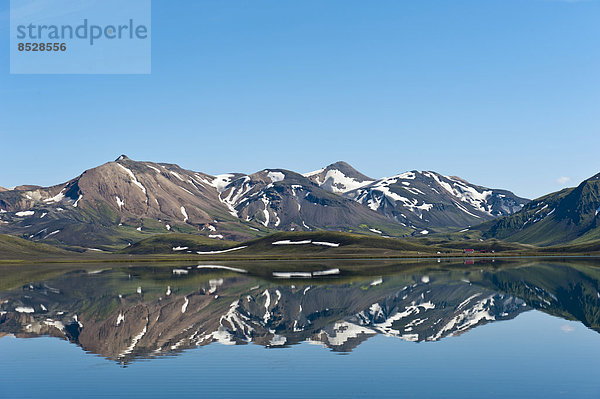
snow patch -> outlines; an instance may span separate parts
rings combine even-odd
[[[201,252],[197,252],[197,254],[202,254],[200,255],[209,254],[216,254],[225,253],[243,249],[248,247],[246,246],[242,246],[240,247],[232,248],[230,249],[213,251]]]
[[[155,171],[160,174],[161,172],[160,170],[153,166],[149,164],[146,164],[146,166],[147,166]]]
[[[272,245],[294,245],[311,244],[312,242],[312,240],[293,241],[289,240],[280,240],[282,241],[277,241],[272,243]]]
[[[345,193],[365,186],[374,182],[375,181],[369,180],[363,181],[359,181],[353,178],[347,176],[339,170],[335,169],[331,169],[325,174],[323,182],[319,182],[319,186],[322,186],[329,189],[333,192],[338,193]]]
[[[63,200],[65,196],[63,194],[66,188],[63,188],[60,193],[53,197],[43,200],[44,202],[49,203],[57,203]]]
[[[321,242],[313,241],[312,244],[315,245],[324,246],[335,247],[339,247],[340,245],[339,243]]]
[[[231,182],[234,175],[232,174],[221,174],[223,175],[218,175],[212,180],[211,185],[215,187],[218,191],[219,193],[223,192],[226,186]]]
[[[44,239],[45,239],[56,234],[60,232],[62,230],[58,230],[54,231],[47,235]]]
[[[118,163],[116,164],[123,169],[130,177],[132,183],[138,187],[145,194],[147,194],[146,188],[138,181],[136,177],[131,170]]]
[[[322,173],[325,169],[323,168],[315,171],[314,171],[302,174],[305,177],[309,177]]]
[[[260,200],[264,203],[265,207],[263,211],[265,218],[265,222],[264,220],[263,224],[267,228],[269,223],[270,217],[269,210],[268,212],[269,201],[265,194]]]
[[[78,199],[77,199],[73,205],[73,207],[76,207],[74,208],[78,207],[79,200],[80,201],[83,197],[83,195],[79,195]]]
[[[177,173],[173,171],[169,171],[171,175],[172,174],[173,175],[178,179],[183,182],[187,181],[183,178]]]
[[[270,178],[272,183],[278,182],[284,180],[285,178],[285,174],[281,172],[277,172],[269,171],[267,176]]]
[[[189,220],[188,215],[184,206],[181,206],[180,210],[182,214],[184,217],[183,222],[187,222],[188,218]]]

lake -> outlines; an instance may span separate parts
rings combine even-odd
[[[600,398],[600,263],[595,259],[462,261],[441,259],[430,261],[276,262],[158,264],[0,265],[0,396],[4,398],[91,397],[332,398]]]

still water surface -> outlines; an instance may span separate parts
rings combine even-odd
[[[118,265],[46,267],[40,278],[39,266],[0,268],[0,397],[42,398],[47,397],[152,397],[273,398],[292,397],[491,398],[600,398],[600,265],[590,261],[561,262],[529,261],[465,265],[454,263],[315,265],[220,265],[237,270],[192,265],[127,267]],[[274,272],[287,272],[291,270],[340,270],[311,278],[293,279],[272,278]]]

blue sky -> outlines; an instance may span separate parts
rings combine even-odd
[[[133,159],[172,162],[187,168],[214,174],[235,171],[249,173],[265,168],[279,167],[304,172],[343,159],[371,177],[388,176],[412,169],[429,170],[460,176],[476,184],[509,189],[522,196],[534,197],[571,185],[600,172],[599,152],[600,142],[600,5],[599,1],[521,0],[420,0],[364,2],[352,0],[152,1],[152,75],[10,75],[8,40],[0,40],[0,185],[7,187],[22,184],[50,185],[68,180],[86,169],[114,159],[123,152]],[[0,34],[7,39],[9,31],[8,1],[0,4]]]

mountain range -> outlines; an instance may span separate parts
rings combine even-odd
[[[67,182],[49,187],[26,185],[0,191],[0,233],[12,234],[31,240],[75,248],[111,249],[124,247],[154,234],[173,232],[199,234],[209,238],[242,241],[278,231],[300,231],[333,230],[394,237],[421,236],[438,232],[458,231],[494,219],[521,213],[529,201],[506,190],[488,188],[472,184],[462,179],[429,171],[409,171],[390,177],[375,179],[362,174],[344,162],[337,162],[317,171],[303,174],[283,169],[266,169],[252,174],[232,173],[214,176],[209,174],[184,169],[174,164],[134,161],[123,155],[116,160],[86,171]]]

